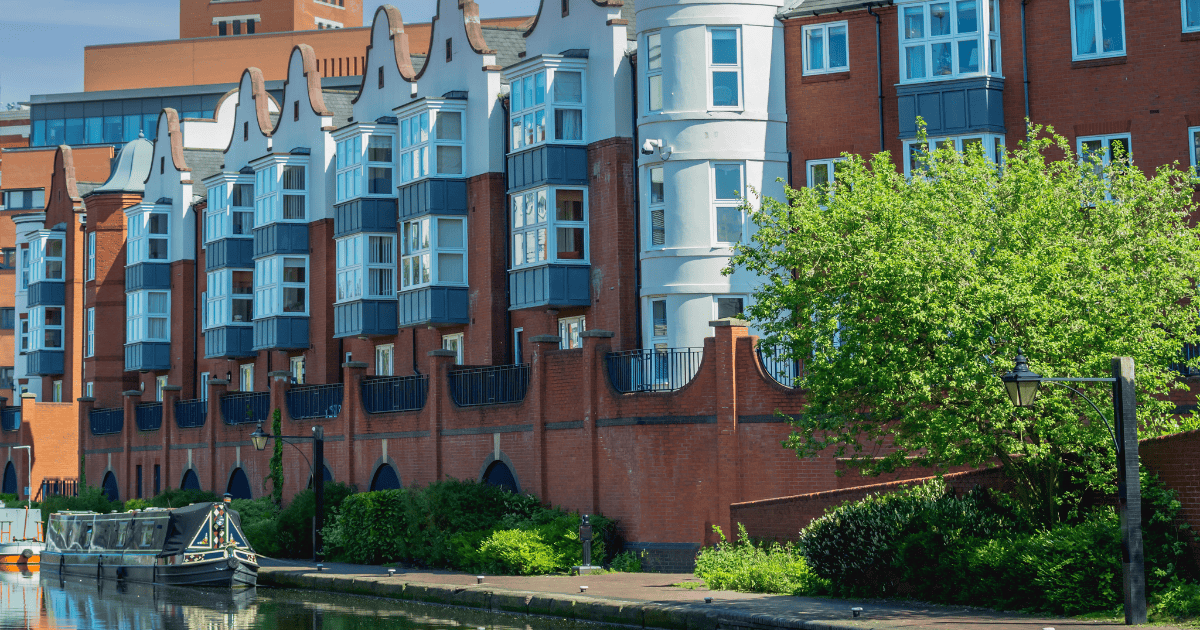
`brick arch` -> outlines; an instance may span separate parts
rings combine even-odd
[[[6,494],[18,494],[18,484],[17,475],[14,463],[10,460],[6,465],[3,478],[3,485],[1,491]]]
[[[510,474],[515,486],[513,490],[520,495],[521,491],[521,483],[514,464],[508,456],[501,451],[498,457],[495,453],[491,454],[484,460],[477,478],[477,482],[486,484],[485,480],[495,464],[503,465],[507,469]]]
[[[227,478],[225,493],[232,495],[232,498],[241,499],[253,499],[253,494],[250,482],[244,468],[238,466],[233,469]]]
[[[110,469],[105,474],[101,486],[106,497],[110,501],[120,501],[120,495],[119,486],[115,472]]]
[[[194,468],[188,468],[182,473],[179,485],[179,489],[194,489],[198,490],[202,489],[200,482],[200,476]],[[189,480],[193,483],[189,487]]]
[[[376,488],[376,483],[380,478],[381,473],[386,470],[390,470],[395,476],[397,484],[397,488],[403,488],[403,481],[398,468],[390,457],[384,458],[380,457],[376,462],[373,468],[369,489],[372,491],[383,489],[392,489],[390,488]]]

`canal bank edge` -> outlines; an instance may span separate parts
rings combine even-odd
[[[623,600],[564,594],[500,589],[487,584],[462,586],[409,582],[393,577],[352,577],[279,567],[262,567],[257,580],[262,585],[382,597],[414,602],[457,606],[508,613],[529,614],[637,627],[670,630],[766,630],[771,629],[846,630],[870,627],[854,621],[811,621],[728,609],[716,610],[706,609],[709,604],[662,604],[654,602]]]

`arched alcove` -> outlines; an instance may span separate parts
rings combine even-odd
[[[332,473],[328,466],[324,466],[324,482],[329,483],[335,481]],[[311,489],[313,486],[312,481],[312,477],[311,472],[308,481],[307,488]]]
[[[198,476],[193,469],[188,469],[184,474],[180,486],[180,488],[184,490],[200,490],[201,488]]]
[[[376,471],[373,477],[370,488],[371,491],[401,489],[401,482],[399,476],[393,467],[389,464],[384,463]]]
[[[503,460],[495,460],[488,466],[483,475],[482,483],[498,486],[515,493],[519,493],[519,485],[514,474],[508,465]]]
[[[110,471],[105,474],[102,485],[103,492],[108,500],[114,502],[120,500],[119,488],[115,474]]]
[[[251,499],[252,497],[250,484],[247,476],[243,469],[239,467],[234,469],[230,476],[227,486],[226,492],[231,495],[233,499]]]
[[[3,479],[3,483],[1,491],[6,494],[18,494],[18,482],[15,467],[12,461],[9,461],[6,466]]]

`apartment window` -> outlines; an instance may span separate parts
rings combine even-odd
[[[30,326],[30,321],[27,316],[20,319],[20,328],[19,351],[22,354],[28,352],[29,348]]]
[[[63,281],[64,252],[63,238],[60,234],[52,236],[48,233],[40,233],[31,243],[33,276],[31,282],[48,281]]]
[[[906,175],[923,172],[928,168],[924,160],[927,153],[930,149],[950,148],[964,153],[974,150],[979,150],[997,164],[1001,162],[1004,145],[1004,136],[996,134],[968,134],[968,135],[934,138],[930,138],[923,142],[914,139],[904,142],[905,168]]]
[[[836,158],[823,160],[812,160],[807,162],[807,187],[817,189],[823,198],[832,198],[834,184],[837,176],[845,163],[844,158]]]
[[[253,272],[249,270],[223,269],[208,273],[207,290],[204,297],[205,310],[204,321],[206,329],[230,325],[250,325],[253,318],[253,301],[254,297]]]
[[[86,280],[96,280],[96,232],[87,232],[86,249]]]
[[[283,210],[283,220],[304,221],[306,216],[305,207],[305,175],[306,167],[301,165],[285,165],[282,170]]]
[[[223,21],[218,23],[218,36],[227,36],[227,23]]]
[[[254,391],[254,363],[248,363],[239,365],[239,383],[240,391],[246,392],[250,392]]]
[[[551,262],[587,262],[587,195],[585,189],[559,188],[545,188],[512,195],[513,268]],[[547,212],[552,207],[554,212]]]
[[[385,344],[375,346],[375,376],[390,376],[394,375],[393,364],[394,344]]]
[[[940,0],[938,1],[901,5],[900,36],[901,83],[945,79],[991,73],[999,74],[999,54],[998,3],[994,0]],[[986,16],[988,24],[986,28],[983,23]]]
[[[255,30],[256,24],[256,20],[252,19],[248,19],[246,23],[247,25],[247,31],[246,29],[247,34],[254,34],[256,29]]]
[[[394,235],[359,234],[351,237],[336,240],[337,286],[337,302],[344,302],[365,297],[390,299],[395,297],[395,256],[396,248]]]
[[[668,335],[667,314],[667,303],[665,299],[651,300],[652,328],[652,336],[658,338],[664,338]]]
[[[658,112],[662,110],[663,106],[662,79],[662,64],[661,33],[652,33],[647,36],[647,71],[647,107],[650,112]]]
[[[30,337],[31,351],[47,350],[56,351],[63,351],[63,311],[62,307],[37,306],[29,309]]]
[[[650,235],[651,246],[661,246],[665,244],[665,205],[664,182],[664,169],[661,165],[649,168],[649,189]]]
[[[255,289],[253,305],[255,319],[284,315],[289,316],[308,316],[307,289],[308,257],[275,256],[256,260],[254,275]]]
[[[1183,28],[1183,32],[1193,32],[1200,31],[1200,0],[1184,0],[1181,3],[1182,8]]]
[[[456,218],[426,217],[421,219],[403,222],[401,230],[402,248],[401,273],[401,289],[406,290],[432,284],[466,285],[466,235],[465,220]]]
[[[293,384],[300,385],[305,384],[305,359],[302,355],[289,358],[289,373]]]
[[[14,269],[16,261],[16,252],[15,248],[4,248],[0,250],[0,269]]]
[[[1190,164],[1196,176],[1200,178],[1200,127],[1192,127],[1188,129],[1188,136],[1190,149],[1189,152]],[[1200,0],[1195,1],[1200,2]]]
[[[401,139],[400,160],[400,181],[404,183],[425,177],[429,172],[428,168],[429,112],[423,112],[417,115],[405,119],[400,122]]]
[[[137,291],[127,294],[126,299],[127,318],[126,343],[151,342],[169,342],[169,316],[170,293],[165,291]]]
[[[199,391],[197,392],[199,400],[207,400],[208,396],[208,386],[210,378],[210,373],[206,371],[207,372],[201,372],[198,387]]]
[[[250,183],[233,183],[214,186],[208,190],[208,204],[205,216],[205,242],[209,243],[223,238],[234,237],[251,237],[254,224],[254,186]]]
[[[741,207],[741,192],[744,187],[743,181],[744,167],[741,163],[712,164],[712,191],[715,240],[716,244],[729,244],[741,242],[743,238],[744,219]]]
[[[0,367],[0,389],[13,389],[14,381],[14,367],[10,366],[5,367]]]
[[[54,380],[52,383],[52,402],[60,403],[63,402],[63,384],[62,380]]]
[[[710,109],[740,109],[741,99],[741,73],[740,28],[710,28],[708,31],[709,39]]]
[[[367,150],[368,194],[377,195],[392,195],[392,154],[393,140],[390,135],[374,134],[369,136]]]
[[[85,348],[84,357],[90,357],[94,356],[95,318],[95,307],[86,309],[86,321]]]
[[[717,296],[714,301],[714,307],[715,319],[720,320],[720,319],[740,317],[744,311],[745,298],[740,296]]]
[[[584,316],[560,318],[559,325],[560,349],[574,349],[582,347],[580,333],[585,330],[585,320]]]
[[[9,307],[0,308],[0,329],[9,330],[14,329],[15,319],[15,308]]]
[[[235,20],[232,22],[233,30],[233,35],[241,35],[241,28],[242,24],[241,20]]]
[[[20,291],[27,291],[30,280],[30,264],[31,259],[30,250],[28,244],[23,244],[19,252],[21,270]]]
[[[803,74],[810,75],[849,71],[847,41],[848,23],[843,21],[831,23],[807,26],[803,28],[804,55]]]
[[[44,201],[45,194],[44,189],[7,191],[2,193],[2,204],[5,210],[43,209],[45,204]],[[35,144],[30,146],[41,146]]]
[[[540,70],[511,80],[511,148],[513,152],[551,140],[570,143],[583,142],[584,115],[583,104],[585,100],[583,88],[583,75],[581,71],[560,67]],[[553,125],[549,131],[546,125]]]
[[[84,383],[84,395],[89,398],[94,397],[94,382],[90,381]]]
[[[143,482],[142,465],[138,464],[136,467],[136,471],[135,475],[136,481],[136,498],[141,499],[143,496]]]
[[[463,357],[464,351],[464,337],[463,333],[457,333],[442,336],[442,349],[455,352],[455,365],[462,365],[464,361]]]
[[[164,387],[168,385],[168,376],[158,376],[155,380],[155,400],[162,403],[164,394]]]
[[[339,141],[336,145],[336,198],[339,202],[358,197],[363,194],[362,171],[363,166],[362,135],[358,135]]]
[[[1095,174],[1102,177],[1104,168],[1110,165],[1114,159],[1121,160],[1130,160],[1132,151],[1131,144],[1131,138],[1129,134],[1110,134],[1112,135],[1089,136],[1077,138],[1077,149],[1080,159],[1092,162]],[[1106,192],[1106,198],[1112,200],[1111,193]]]
[[[302,222],[306,220],[306,211],[307,167],[301,164],[273,164],[256,172],[254,188],[255,198],[254,226],[262,226],[279,221],[293,221]]]
[[[464,136],[463,131],[463,112],[455,110],[432,109],[414,114],[400,121],[400,183],[408,183],[431,175],[454,176],[463,175]],[[380,168],[392,162],[384,159],[381,151],[376,162]],[[381,190],[380,194],[391,194],[391,183],[389,178],[386,190]],[[430,163],[431,152],[433,156],[432,171]],[[387,154],[390,159],[390,144]],[[386,176],[390,178],[390,168]]]
[[[1072,35],[1073,59],[1081,60],[1125,55],[1124,21],[1123,0],[1070,0]]]
[[[338,29],[343,28],[343,24],[335,21],[327,20],[320,18],[314,18],[318,30],[327,29]]]
[[[167,211],[156,211],[141,207],[133,207],[127,217],[127,264],[131,265],[144,262],[164,262],[168,261],[169,243],[169,215]]]

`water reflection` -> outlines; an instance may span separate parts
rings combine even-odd
[[[262,588],[236,591],[75,580],[60,581],[52,576],[40,581],[38,573],[2,572],[0,576],[0,630],[21,629],[74,630],[238,630],[246,629],[333,630],[368,628],[375,630],[443,630],[469,628],[500,630],[603,629],[612,626],[438,606],[402,603],[393,600],[308,591]]]

